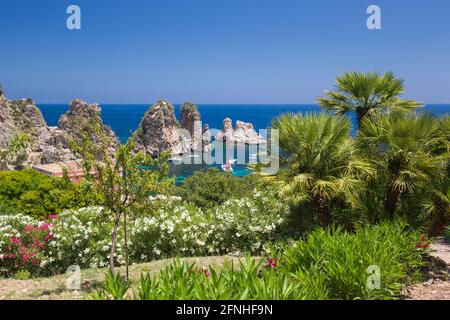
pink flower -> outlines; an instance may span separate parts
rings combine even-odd
[[[57,214],[51,214],[47,217],[51,220],[53,220],[57,219],[58,215],[57,217]]]
[[[16,244],[20,244],[20,239],[16,237],[13,237],[10,239],[11,243]]]
[[[203,268],[203,272],[206,277],[210,277],[211,275],[211,274],[207,268]]]
[[[44,237],[44,241],[47,243],[51,240],[53,236],[51,235],[53,234],[49,234],[45,236]]]
[[[28,225],[24,228],[24,232],[30,232],[35,230],[34,226],[30,225]]]
[[[267,267],[273,268],[277,268],[278,267],[277,260],[279,259],[275,258],[270,258],[267,263]]]
[[[43,231],[44,231],[49,229],[50,225],[50,224],[45,223],[43,224],[38,228]]]

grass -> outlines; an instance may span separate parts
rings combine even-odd
[[[104,281],[105,275],[108,269],[86,269],[81,271],[82,291],[70,291],[66,289],[67,275],[61,275],[45,278],[40,278],[24,280],[8,279],[0,279],[0,300],[83,300],[83,294],[88,293],[97,288],[100,283]],[[167,259],[141,264],[137,264],[130,266],[130,279],[132,283],[132,287],[138,284],[142,272],[146,273],[155,274],[173,262],[173,259]],[[207,267],[221,267],[228,262],[240,260],[237,258],[226,256],[218,257],[204,257],[180,259],[181,262],[185,262],[192,263],[196,262],[198,266]],[[121,275],[125,273],[125,268],[117,268]]]

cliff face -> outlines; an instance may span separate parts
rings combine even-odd
[[[26,159],[22,159],[21,165],[25,167],[38,164],[44,164],[77,159],[77,155],[70,149],[69,141],[82,142],[83,132],[87,132],[91,142],[107,145],[107,156],[113,157],[120,143],[111,128],[103,124],[101,117],[101,107],[97,104],[90,104],[78,99],[72,101],[68,112],[61,116],[57,128],[49,128],[40,110],[31,99],[15,100],[8,100],[4,95],[0,86],[0,149],[6,147],[11,139],[19,133],[25,133],[30,137],[29,146],[24,152]],[[145,113],[138,128],[133,135],[136,145],[136,151],[144,151],[156,157],[164,151],[169,151],[173,154],[182,154],[203,151],[208,153],[211,149],[211,132],[208,124],[201,126],[201,116],[196,105],[186,102],[180,108],[180,125],[175,115],[173,105],[165,100],[160,100]],[[252,124],[238,121],[233,129],[233,121],[229,118],[225,118],[222,132],[216,137],[230,143],[253,144],[262,144],[267,142],[254,129]],[[12,169],[12,164],[8,164],[8,168]]]
[[[68,161],[77,159],[76,155],[70,150],[68,141],[72,139],[76,141],[80,141],[83,123],[97,123],[105,132],[108,138],[109,153],[112,154],[118,145],[118,141],[111,129],[103,125],[100,116],[100,109],[98,105],[90,105],[80,100],[75,100],[71,103],[69,111],[61,117],[57,128],[50,128],[45,121],[41,112],[34,102],[30,99],[16,100],[9,100],[2,94],[0,97],[0,148],[6,147],[11,139],[20,133],[25,133],[29,138],[27,149],[23,151],[23,157],[20,162],[20,166],[25,167],[29,167],[32,165],[47,164],[62,161]],[[98,141],[96,134],[92,132],[90,136],[93,141]],[[15,166],[11,163],[7,167],[12,170]]]
[[[15,164],[26,167],[36,164],[45,163],[46,160],[50,160],[48,155],[52,153],[54,157],[60,157],[74,158],[73,154],[69,151],[67,153],[62,150],[53,150],[51,143],[52,132],[45,122],[41,112],[36,105],[31,99],[15,100],[8,100],[3,96],[0,100],[0,148],[6,147],[11,139],[20,133],[26,133],[29,139],[27,149],[22,151],[24,156],[20,162]],[[7,165],[10,170],[13,166],[12,163]]]
[[[199,122],[201,121],[201,117],[197,106],[189,102],[187,102],[181,105],[180,112],[180,124],[181,128],[185,129],[189,132],[192,137],[200,132],[201,132],[201,126]]]
[[[185,102],[180,109],[181,128],[185,130],[183,142],[184,147],[183,150],[184,153],[194,151],[194,152],[202,150],[202,142],[203,144],[202,135],[202,129],[201,116],[198,110],[197,106],[189,102]]]
[[[137,150],[143,150],[155,156],[164,151],[169,151],[173,154],[181,154],[201,151],[208,152],[212,149],[211,140],[211,132],[208,123],[201,127],[201,116],[196,105],[188,102],[184,103],[180,109],[180,126],[178,123],[174,111],[174,107],[167,101],[161,100],[149,109],[144,116],[142,120],[139,128],[135,133],[135,139],[138,145]],[[234,128],[232,119],[226,118],[223,123],[223,129],[215,138],[228,143],[246,144],[253,145],[264,144],[268,142],[261,135],[257,133],[252,124],[237,120]]]
[[[139,128],[135,131],[134,136],[137,146],[137,151],[144,151],[154,156],[156,156],[165,151],[181,152],[180,137],[176,129],[178,129],[179,125],[175,115],[173,105],[165,100],[160,100],[146,112],[141,121]]]
[[[242,121],[236,121],[236,125],[233,129],[233,123],[231,118],[224,119],[222,132],[219,134],[217,138],[229,143],[244,144],[253,145],[264,144],[268,142],[259,134],[256,131],[251,123],[246,123]]]
[[[115,134],[111,128],[103,123],[101,116],[101,107],[97,104],[89,104],[79,99],[71,101],[69,111],[60,117],[57,130],[56,131],[54,144],[67,144],[64,138],[73,140],[79,143],[82,141],[83,132],[87,132],[90,140],[97,144],[100,143],[107,146],[107,156],[113,157],[118,146],[119,146],[119,142]],[[98,129],[101,133],[97,133]]]

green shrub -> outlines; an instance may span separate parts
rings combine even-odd
[[[327,292],[327,299],[387,299],[399,297],[403,285],[417,280],[419,276],[419,268],[422,264],[420,252],[415,248],[419,240],[419,234],[410,230],[405,222],[394,222],[360,228],[354,234],[337,229],[332,231],[316,230],[310,233],[304,240],[289,244],[281,244],[281,250],[274,249],[273,254],[279,254],[281,267],[284,271],[292,273],[306,286]],[[374,266],[380,270],[380,288],[371,290],[367,285],[370,269]]]
[[[192,176],[185,179],[182,186],[178,187],[175,191],[175,195],[180,196],[186,201],[194,204],[204,210],[209,209],[221,204],[230,199],[244,197],[252,193],[255,187],[257,176],[248,176],[244,178],[239,178],[227,173],[223,173],[216,169],[209,169],[205,171],[197,171]]]
[[[359,229],[354,234],[337,229],[327,231],[320,229],[312,232],[303,240],[291,243],[284,243],[274,247],[272,256],[277,258],[270,258],[266,264],[257,259],[248,258],[237,265],[227,264],[222,268],[201,268],[194,264],[181,263],[177,261],[165,268],[156,275],[143,274],[134,294],[124,291],[123,279],[107,276],[107,283],[90,297],[96,299],[113,299],[162,300],[170,299],[179,300],[273,300],[303,299],[317,300],[342,299],[346,300],[361,299],[399,299],[402,287],[419,279],[419,269],[422,264],[421,251],[416,248],[419,239],[419,234],[410,230],[405,222],[391,222]],[[379,271],[379,287],[374,272]]]
[[[284,227],[287,208],[269,193],[261,191],[254,191],[250,196],[239,199],[232,199],[213,209],[204,211],[191,204],[187,204],[179,198],[162,196],[154,199],[154,205],[156,212],[150,210],[130,221],[131,237],[131,255],[134,261],[149,261],[157,259],[177,256],[181,257],[192,256],[216,255],[239,252],[249,252],[253,254],[260,254],[264,249],[264,245],[280,239],[281,231]]]
[[[25,270],[20,270],[22,271],[18,271],[14,276],[14,279],[19,280],[26,280],[30,279],[31,274],[30,272]]]
[[[4,208],[2,211],[8,210],[19,211],[23,213],[42,220],[52,213],[58,213],[67,209],[84,207],[95,203],[94,199],[91,199],[88,190],[85,190],[85,184],[77,185],[72,183],[66,179],[47,176],[32,170],[25,170],[21,171],[8,171],[0,172],[0,202]]]
[[[163,269],[156,277],[146,274],[142,274],[138,289],[134,294],[134,299],[139,300],[280,300],[307,299],[311,296],[304,290],[299,282],[293,281],[290,275],[278,272],[275,268],[267,268],[260,262],[250,258],[236,266],[227,263],[222,269],[208,268],[201,268],[193,264],[181,263],[177,261]],[[90,297],[94,299],[114,299],[121,300],[127,298],[124,291],[125,287],[121,278],[107,275],[105,285]],[[132,297],[129,292],[128,298]]]
[[[210,211],[204,212],[193,205],[184,203],[180,198],[161,196],[153,198],[149,211],[129,215],[128,222],[130,258],[132,262],[146,262],[164,258],[219,255],[240,252],[248,252],[258,255],[262,253],[265,245],[280,239],[280,230],[283,226],[285,207],[268,194],[256,192],[249,198],[228,200],[224,205]],[[113,227],[109,212],[100,207],[88,207],[75,210],[67,210],[57,215],[52,215],[46,222],[52,233],[35,264],[36,268],[29,269],[33,276],[63,273],[70,265],[77,265],[82,268],[90,268],[105,267],[109,265],[109,255],[111,243],[111,231]],[[12,237],[22,239],[26,234],[22,231],[28,226],[39,226],[45,223],[28,215],[14,214],[12,215],[0,215],[0,275],[10,276],[14,270],[8,265],[2,263],[3,254],[9,252]],[[118,242],[114,261],[119,265],[125,264],[123,225],[119,224]]]

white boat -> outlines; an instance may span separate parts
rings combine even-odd
[[[221,166],[221,168],[223,172],[232,173],[233,171],[233,169],[231,165],[229,164],[225,164]]]

